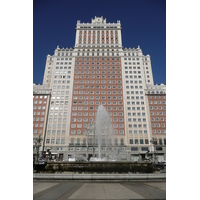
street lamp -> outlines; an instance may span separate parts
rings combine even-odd
[[[155,149],[156,151],[155,147],[157,144],[157,138],[151,138],[153,139],[149,141],[152,143],[152,144],[154,148],[153,153],[153,161],[154,163],[156,159],[155,158]]]
[[[88,150],[89,136],[92,135],[93,135],[93,157],[95,157],[95,122],[91,122],[93,121],[89,122],[88,121],[87,132],[88,133],[83,134],[87,136],[87,152],[88,154]],[[90,134],[91,133],[93,134]]]
[[[89,130],[91,131],[92,129],[93,139],[93,157],[95,157],[95,141],[96,143],[95,138],[95,122],[92,122],[92,121],[88,123]]]
[[[37,150],[37,161],[38,163],[39,153],[39,147],[41,146],[41,142],[43,139],[42,140],[41,136],[40,134],[38,138],[36,138]]]

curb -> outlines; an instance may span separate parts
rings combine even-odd
[[[166,173],[156,174],[73,174],[75,173],[69,174],[42,174],[34,173],[33,175],[33,179],[39,179],[58,180],[141,180],[160,179],[166,179]]]

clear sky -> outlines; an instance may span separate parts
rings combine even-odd
[[[121,20],[122,30],[122,43],[123,47],[137,48],[139,45],[145,55],[149,54],[151,57],[152,70],[154,79],[154,84],[166,83],[166,0],[87,0],[33,0],[33,82],[37,84],[42,84],[47,54],[53,55],[57,45],[62,48],[73,48],[75,43],[75,29],[77,20],[79,20],[86,23],[96,16],[102,16],[107,19],[107,22],[117,22],[117,20]]]

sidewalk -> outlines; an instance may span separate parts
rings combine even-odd
[[[45,174],[46,173],[33,173],[33,179],[39,179],[58,180],[145,180],[162,179],[166,179],[166,173],[158,173],[140,174],[100,174],[88,174],[70,173],[66,174],[66,173]]]

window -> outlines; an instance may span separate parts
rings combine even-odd
[[[65,144],[65,139],[61,139],[61,144]]]
[[[55,139],[51,139],[51,144],[55,144]]]
[[[130,139],[130,144],[133,144],[133,139]]]
[[[135,139],[135,144],[138,144],[138,139]]]
[[[60,144],[60,139],[56,139],[56,144]]]
[[[131,147],[131,151],[138,151],[138,147]]]
[[[141,147],[142,151],[148,151],[148,147],[142,147],[142,149]]]

